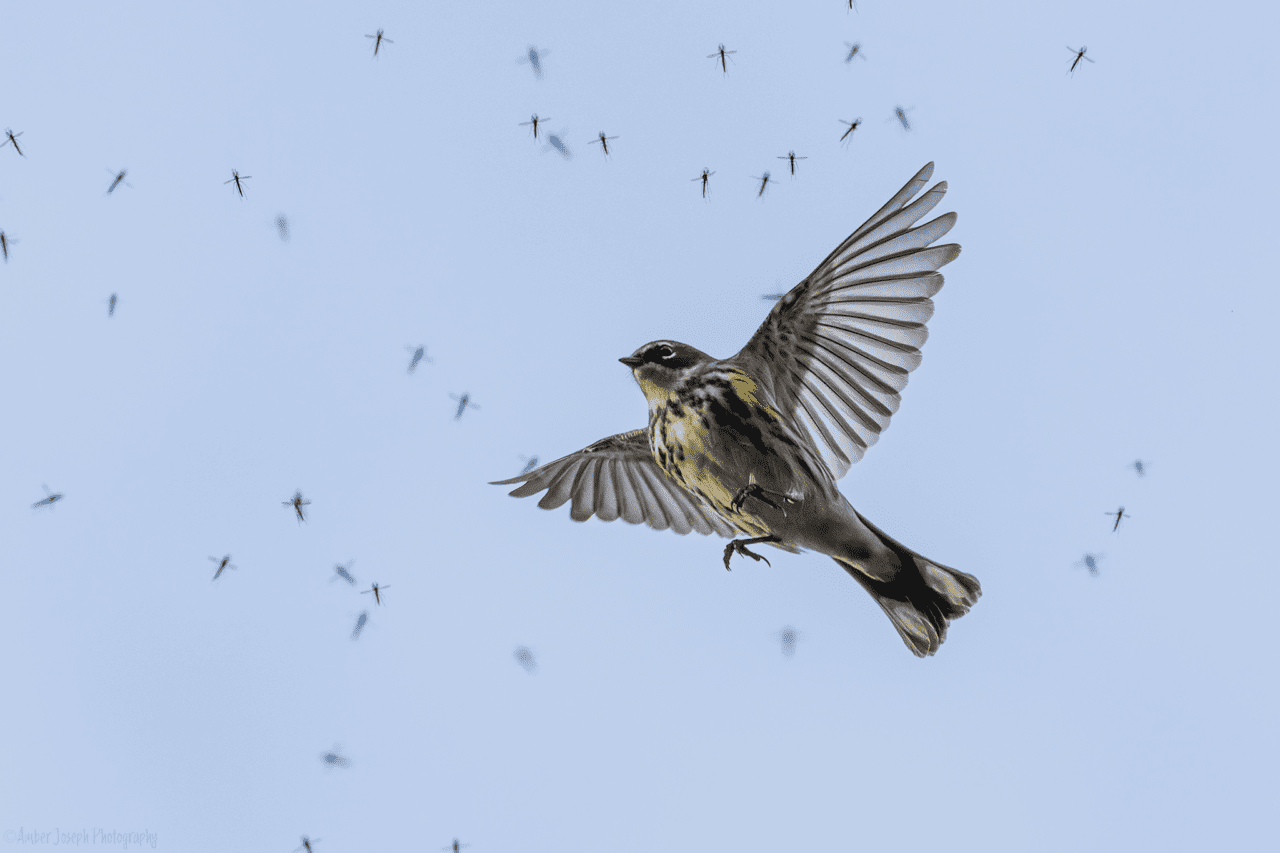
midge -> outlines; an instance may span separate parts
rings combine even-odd
[[[725,46],[722,42],[718,47],[716,52],[707,56],[707,58],[718,59],[721,63],[723,73],[727,74],[727,61],[731,61],[729,57],[737,52],[736,50],[730,51],[726,51]]]
[[[303,508],[311,504],[310,500],[304,500],[301,491],[297,490],[294,496],[289,500],[282,502],[282,505],[286,507],[292,507],[296,513],[298,521],[300,524],[306,520]]]
[[[20,132],[16,134],[6,127],[5,134],[7,138],[5,142],[0,145],[2,147],[12,144],[19,155],[25,157],[21,150],[17,141],[17,137],[23,135],[24,132]]]
[[[2,230],[0,230],[0,250],[3,254],[3,260],[7,263],[9,256],[9,251],[10,245],[19,242],[15,239],[7,236],[7,234]]]
[[[234,183],[241,197],[244,197],[242,181],[250,179],[253,176],[240,176],[237,170],[232,170],[233,178],[223,183],[224,185]]]
[[[543,75],[543,70],[542,59],[551,52],[548,50],[540,50],[534,45],[530,45],[527,49],[524,55],[516,60],[518,64],[529,64],[536,78],[541,79]]]
[[[914,109],[914,107],[905,109],[900,106],[895,106],[893,114],[887,121],[893,120],[895,118],[900,122],[904,130],[910,131],[911,127],[906,113]]]
[[[133,186],[124,181],[127,174],[127,169],[121,169],[114,176],[114,178],[111,184],[106,191],[107,194],[112,194],[115,189],[123,182],[127,186]]]
[[[535,140],[538,138],[538,128],[539,122],[545,122],[551,120],[549,117],[545,118],[540,118],[537,113],[532,113],[530,121],[519,123],[519,126],[532,126],[532,134]]]
[[[691,180],[695,182],[701,181],[701,192],[704,199],[707,197],[709,177],[716,173],[704,167],[701,175],[698,177]]]
[[[1069,69],[1068,73],[1073,76],[1075,70],[1078,64],[1082,59],[1091,63],[1096,64],[1094,60],[1086,56],[1087,47],[1083,46],[1078,50],[1067,45],[1068,50],[1075,54],[1074,58]]]
[[[786,155],[777,157],[777,159],[787,160],[789,164],[791,176],[795,176],[796,162],[798,160],[808,159],[806,157],[796,157],[794,150],[792,150]]]
[[[841,120],[837,120],[843,124],[848,125],[848,129],[844,132],[839,141],[843,144],[846,140],[858,128],[862,121],[860,117],[851,122]]]
[[[385,37],[383,29],[378,28],[375,35],[366,34],[364,37],[375,40],[373,55],[375,58],[378,56],[381,44],[385,42],[389,44],[394,42],[388,38]]]
[[[455,420],[459,420],[462,416],[464,410],[468,408],[479,409],[479,406],[470,402],[469,393],[464,392],[460,397],[451,393],[449,396],[458,402],[458,407],[455,416]]]
[[[306,853],[314,853],[312,845],[321,841],[323,839],[311,839],[305,835],[301,837],[301,845],[292,852],[297,853],[305,849]]]
[[[861,58],[865,61],[865,55],[860,52],[861,48],[860,43],[854,43],[844,42],[845,46],[849,48],[848,54],[844,60],[846,64],[850,63],[855,56]]]
[[[937,292],[944,286],[939,269],[960,255],[958,244],[934,244],[951,230],[957,215],[949,212],[918,225],[943,199],[948,185],[941,181],[922,193],[934,171],[929,162],[809,274],[774,305],[755,334],[737,354],[721,360],[673,339],[651,341],[619,360],[629,369],[648,405],[647,426],[605,438],[581,450],[498,484],[520,484],[509,494],[522,498],[546,491],[538,506],[550,510],[572,500],[570,518],[581,522],[592,516],[686,533],[718,534],[731,539],[722,556],[726,570],[735,554],[764,561],[746,546],[767,544],[792,553],[810,550],[829,556],[877,602],[911,652],[921,657],[934,654],[945,640],[949,624],[967,613],[982,594],[978,579],[916,553],[871,523],[841,494],[836,484],[876,441],[897,411],[910,374],[920,363]]]
[[[1105,555],[1101,554],[1086,553],[1081,560],[1076,562],[1074,565],[1087,568],[1091,575],[1096,577],[1099,573],[1098,564]]]
[[[231,555],[227,554],[221,559],[211,556],[208,559],[215,564],[217,568],[212,580],[216,581],[220,576],[224,570],[229,569],[235,570],[237,566],[230,564]]]
[[[1117,511],[1103,513],[1109,517],[1114,516],[1116,520],[1113,528],[1113,532],[1117,532],[1123,518],[1131,518],[1132,516],[1126,513],[1124,507],[1120,506]]]
[[[412,354],[412,358],[407,370],[408,373],[413,373],[420,362],[424,360],[431,364],[433,360],[425,355],[425,345],[420,345],[415,349],[410,346],[406,346],[405,349]]]
[[[380,606],[381,602],[380,597],[382,590],[389,589],[389,585],[382,586],[375,582],[374,582],[368,590],[361,591],[361,594],[374,594],[376,604]]]
[[[46,485],[42,484],[42,487],[46,494],[46,497],[32,504],[33,509],[39,509],[52,506],[57,502],[63,499],[64,494],[51,492]]]
[[[771,180],[771,174],[769,171],[765,171],[762,176],[752,176],[753,179],[761,181],[757,196],[758,198],[763,196]]]
[[[604,132],[600,131],[598,134],[598,138],[588,143],[589,144],[602,144],[603,153],[605,157],[609,157],[608,141],[618,138],[617,136],[606,136]]]

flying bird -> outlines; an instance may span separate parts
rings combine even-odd
[[[726,569],[733,554],[764,560],[746,546],[765,543],[795,553],[807,548],[829,556],[875,599],[913,654],[933,655],[945,639],[949,623],[968,612],[982,593],[977,578],[918,555],[871,523],[839,492],[836,483],[887,428],[912,370],[918,366],[935,295],[944,283],[938,269],[960,255],[958,244],[932,245],[952,228],[957,214],[948,213],[915,227],[942,199],[948,186],[942,181],[912,201],[933,175],[931,162],[773,307],[762,325],[740,353],[722,360],[686,344],[664,339],[646,344],[619,360],[630,369],[649,405],[648,427],[608,437],[577,452],[498,484],[522,483],[509,494],[522,498],[547,490],[538,506],[550,510],[572,500],[570,517],[581,522],[593,515],[662,529],[735,537],[723,552]]]

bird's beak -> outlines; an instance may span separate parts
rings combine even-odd
[[[643,359],[635,356],[628,357],[624,357],[619,359],[620,362],[633,369],[643,363]]]

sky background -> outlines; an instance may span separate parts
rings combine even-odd
[[[1264,814],[1276,804],[1275,527],[1274,168],[1277,9],[1263,4],[1095,3],[750,2],[226,3],[15,4],[4,11],[2,125],[18,131],[25,158],[0,148],[0,228],[17,241],[0,273],[0,466],[4,770],[0,777],[2,849],[22,849],[15,832],[151,831],[160,850],[289,853],[306,833],[322,852],[439,849],[458,837],[475,853],[531,851],[1242,849],[1272,836]],[[487,483],[646,422],[644,399],[618,358],[656,337],[683,340],[722,358],[738,351],[770,307],[760,296],[790,288],[930,159],[959,218],[928,344],[889,431],[840,484],[860,512],[917,552],[978,576],[985,595],[931,660],[913,658],[871,598],[826,557],[777,553],[722,569],[723,540],[548,513]],[[567,161],[517,126],[536,111],[573,146]],[[331,576],[351,559],[360,587],[390,585],[381,608]],[[542,80],[517,60],[531,43],[548,51]],[[298,489],[311,501],[306,525],[280,504]],[[801,632],[793,658],[782,655],[776,633],[787,624]],[[720,43],[736,53],[726,75],[706,57]],[[52,509],[32,510],[44,485],[66,497]],[[1104,553],[1097,578],[1076,564],[1085,552]],[[351,766],[325,769],[320,754],[338,747]],[[409,374],[407,344],[435,359]],[[1123,504],[1131,516],[1115,534],[1105,513]],[[239,566],[212,583],[211,554]],[[1096,62],[1065,73],[1081,42]],[[910,133],[891,120],[894,105],[912,108]],[[479,405],[455,422],[453,392]],[[846,64],[844,42],[860,42],[867,59]],[[838,119],[864,121],[844,148]],[[537,657],[532,675],[512,655],[522,645]],[[374,60],[367,32],[394,39]],[[806,155],[793,181],[778,158]],[[361,609],[371,618],[358,642],[349,637]],[[692,178],[714,169],[706,202]],[[607,161],[590,139],[615,134]],[[248,174],[243,200],[224,180]],[[778,180],[757,200],[762,169]],[[120,168],[131,185],[104,192]]]

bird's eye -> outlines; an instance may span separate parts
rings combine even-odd
[[[655,362],[661,360],[665,361],[671,359],[674,355],[674,350],[669,346],[664,344],[652,348],[646,355],[648,361]]]

